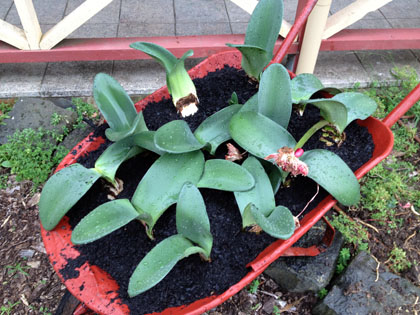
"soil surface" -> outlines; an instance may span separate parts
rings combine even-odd
[[[232,193],[205,189],[201,189],[206,205],[214,241],[211,257],[212,263],[204,263],[196,254],[179,262],[171,272],[155,287],[140,295],[130,299],[126,293],[129,278],[139,262],[157,243],[170,236],[176,234],[175,207],[170,207],[158,221],[154,229],[156,241],[152,242],[148,239],[140,222],[134,221],[104,238],[78,248],[83,255],[69,261],[68,265],[60,271],[65,279],[77,277],[78,273],[73,270],[88,261],[108,272],[120,285],[119,295],[135,314],[142,314],[162,310],[169,307],[187,304],[210,295],[222,293],[245,276],[250,270],[244,267],[275,239],[264,233],[259,235],[241,231],[241,218]],[[196,79],[195,83],[200,100],[201,113],[185,120],[193,130],[207,117],[226,106],[231,94],[235,91],[243,103],[253,94],[248,91],[253,87],[243,72],[229,67],[215,72],[202,79]],[[319,134],[306,144],[305,149],[323,148],[335,151],[355,170],[368,160],[373,149],[372,139],[366,129],[354,123],[346,129],[347,141],[339,148],[335,146],[329,147],[317,140]],[[276,196],[277,204],[288,206],[296,216],[316,193],[316,184],[307,178],[298,177],[291,180],[290,187],[279,192]],[[158,156],[149,154],[136,157],[123,164],[116,176],[124,181],[124,190],[117,198],[131,198],[141,178]],[[107,201],[107,191],[103,190],[103,182],[97,182],[69,213],[70,224],[73,228],[84,216],[99,205]],[[151,129],[155,129],[169,121],[167,117],[179,118],[170,100],[163,100],[162,102],[150,104],[145,110],[145,119]],[[303,118],[294,113],[288,130],[297,138],[320,119],[318,109],[308,107]],[[86,159],[82,158],[79,162],[89,167],[106,146],[89,155]],[[208,88],[215,82],[227,82],[223,87],[223,92],[215,93],[214,87]],[[327,195],[322,189],[308,211]],[[215,154],[222,159],[226,153],[226,147],[222,144]],[[158,111],[159,115],[152,115]]]

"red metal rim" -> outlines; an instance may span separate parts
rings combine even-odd
[[[95,312],[103,314],[127,314],[129,311],[127,306],[122,304],[117,295],[118,284],[107,274],[96,266],[92,266],[87,263],[78,269],[80,273],[79,278],[64,280],[59,272],[67,263],[67,259],[75,258],[80,255],[70,242],[71,230],[66,216],[53,231],[48,232],[41,227],[41,232],[45,247],[52,265],[70,292],[77,298]],[[162,314],[201,314],[222,303],[245,287],[254,279],[271,263],[279,257],[312,227],[336,202],[330,195],[303,218],[300,226],[292,237],[286,241],[278,240],[261,252],[255,260],[247,265],[251,270],[241,281],[234,285],[221,295],[209,297],[195,302],[189,305],[166,309]],[[393,145],[393,135],[389,128],[380,121],[371,117],[363,121],[359,121],[360,125],[367,127],[373,138],[375,146],[372,158],[354,173],[359,179],[389,154]],[[194,78],[205,76],[209,72],[221,68],[226,64],[240,68],[241,56],[235,52],[224,52],[210,57],[190,70],[190,75]],[[75,155],[70,154],[60,163],[57,170],[75,162],[80,155],[96,149],[104,139],[93,140],[88,137],[74,148],[79,152]],[[139,111],[149,102],[158,100],[168,95],[167,87],[163,87],[135,105]]]

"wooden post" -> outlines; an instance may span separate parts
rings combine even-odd
[[[65,17],[58,23],[46,33],[44,35],[41,40],[40,47],[42,49],[50,49],[70,34],[97,13],[113,1],[111,0],[87,0]]]
[[[34,8],[32,0],[15,0],[15,5],[21,21],[30,49],[40,49],[39,45],[42,34],[40,26],[38,20],[37,15]]]
[[[9,23],[2,20],[0,20],[0,40],[5,42],[17,48],[22,49],[29,49],[29,45],[26,38],[25,34],[23,30]]]
[[[322,38],[326,39],[332,36],[350,25],[363,18],[367,14],[380,8],[393,0],[357,0],[333,15],[329,17],[327,21],[325,30]]]
[[[296,74],[305,73],[313,73],[318,55],[324,30],[332,0],[319,0],[314,8],[307,21],[298,63],[296,71]]]

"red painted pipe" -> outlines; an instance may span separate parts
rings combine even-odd
[[[308,17],[312,11],[318,1],[319,0],[308,0],[305,6],[302,10],[300,15],[298,16],[288,34],[285,39],[280,46],[278,51],[272,60],[269,65],[273,63],[280,63],[283,59],[287,53],[290,53],[290,49],[296,37],[302,28],[306,23]]]

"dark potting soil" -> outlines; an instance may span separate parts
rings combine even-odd
[[[251,270],[244,267],[275,239],[264,233],[258,235],[241,231],[241,217],[232,193],[206,189],[200,189],[206,204],[214,241],[211,257],[211,263],[201,261],[198,255],[194,255],[180,261],[174,268],[157,286],[134,298],[129,298],[127,292],[129,278],[141,259],[160,241],[176,233],[175,214],[175,206],[170,207],[157,222],[154,230],[155,242],[149,240],[140,222],[134,221],[105,237],[92,243],[77,247],[82,254],[77,258],[69,261],[65,268],[60,271],[65,279],[76,277],[74,270],[87,261],[92,265],[97,265],[111,275],[120,285],[119,296],[129,307],[132,314],[142,314],[160,311],[169,307],[184,305],[214,294],[220,294],[239,281]],[[249,81],[243,72],[226,66],[224,69],[211,73],[204,78],[194,80],[200,100],[200,110],[195,116],[185,119],[193,130],[207,117],[227,105],[232,93],[236,92],[242,104],[256,92],[255,85]],[[353,123],[346,129],[347,139],[341,147],[327,147],[315,136],[305,145],[304,149],[323,148],[334,151],[354,170],[368,161],[373,150],[373,142],[368,130]],[[287,206],[295,215],[301,211],[316,192],[316,185],[312,180],[300,176],[293,179],[290,188],[283,188],[276,194],[276,204]],[[134,158],[122,164],[116,176],[124,181],[124,189],[117,198],[131,198],[141,178],[158,156],[151,152]],[[99,180],[92,188],[69,212],[70,224],[73,227],[88,213],[99,205],[107,201],[107,193],[103,188],[103,183]],[[164,100],[160,102],[149,104],[144,113],[145,119],[150,129],[155,129],[173,119],[179,119],[171,100]],[[319,120],[319,111],[308,106],[304,116],[292,115],[289,130],[297,139],[311,126]],[[80,158],[78,162],[90,167],[107,145],[103,145],[101,148],[87,156]],[[328,194],[321,189],[316,199],[309,205],[307,212],[312,209]],[[226,152],[225,146],[221,145],[216,154],[222,158]]]

